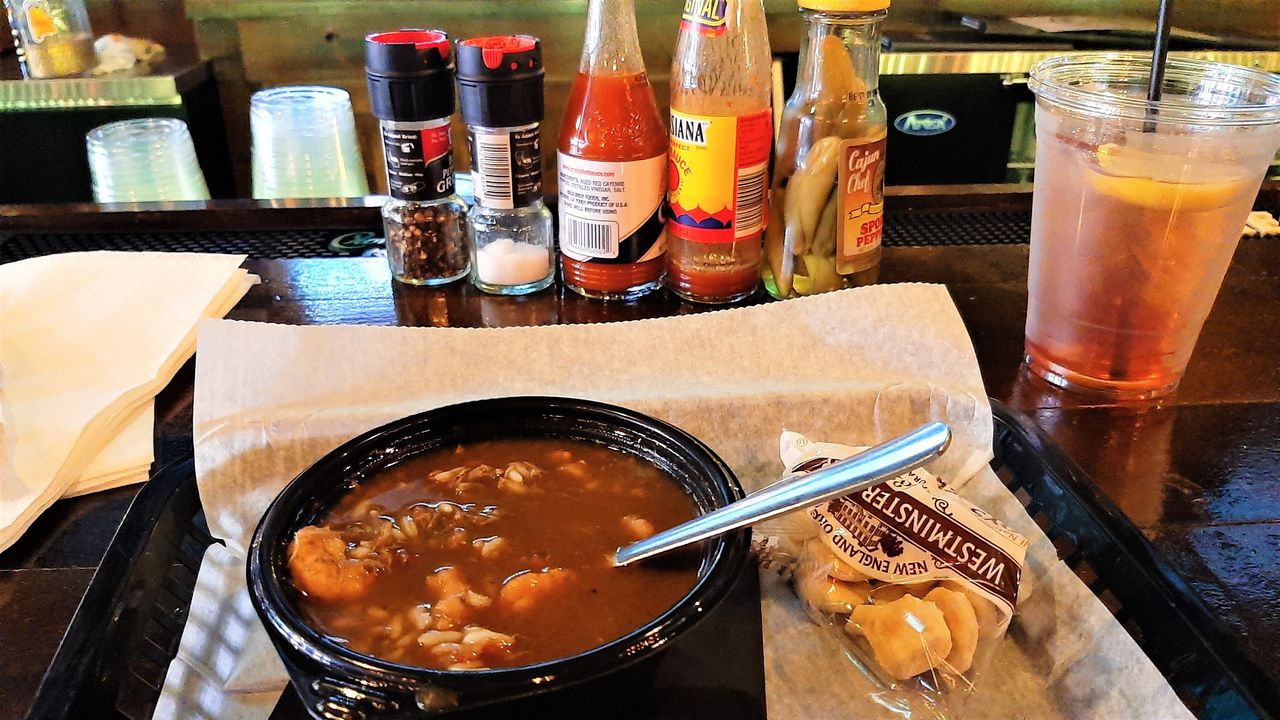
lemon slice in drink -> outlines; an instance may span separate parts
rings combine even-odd
[[[1155,210],[1176,210],[1184,212],[1195,212],[1220,208],[1239,198],[1243,180],[1223,180],[1203,182],[1168,182],[1127,174],[1139,172],[1140,159],[1132,156],[1126,157],[1124,150],[1113,145],[1102,145],[1097,152],[1097,159],[1102,168],[1126,174],[1108,174],[1091,170],[1087,170],[1088,180],[1095,191],[1129,204]]]
[[[1090,172],[1090,181],[1096,191],[1127,203],[1154,210],[1177,210],[1185,212],[1205,211],[1225,206],[1239,196],[1241,182],[1237,181],[1202,183],[1168,183],[1147,178],[1119,177]]]

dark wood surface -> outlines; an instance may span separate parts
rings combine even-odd
[[[945,282],[969,328],[989,394],[1032,416],[1084,468],[1235,633],[1246,655],[1280,682],[1280,484],[1280,240],[1246,240],[1241,243],[1179,393],[1165,402],[1131,406],[1080,403],[1027,376],[1020,367],[1028,248],[1021,245],[886,249],[881,281]],[[553,290],[522,298],[491,297],[460,283],[439,290],[392,285],[384,261],[371,259],[249,260],[246,266],[264,279],[231,313],[230,318],[289,323],[354,323],[419,326],[498,326],[607,321],[696,313],[704,310],[660,294],[629,304],[599,304]],[[13,548],[0,554],[0,718],[21,717],[74,609],[135,490],[123,489],[55,504]],[[190,442],[192,368],[189,363],[157,400],[157,448],[159,463],[181,454]],[[976,200],[956,197],[929,211],[974,206]]]

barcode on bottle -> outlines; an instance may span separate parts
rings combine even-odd
[[[759,231],[763,225],[765,201],[767,163],[757,166],[741,169],[737,177],[735,213],[733,223],[735,237],[742,237]]]
[[[562,250],[572,255],[594,258],[617,258],[619,249],[618,226],[616,222],[591,220],[570,215],[562,214],[560,243]]]
[[[478,194],[480,202],[487,207],[509,209],[514,207],[512,193],[512,169],[509,137],[506,133],[489,135],[477,134],[475,141],[476,163],[478,167],[481,180]]]

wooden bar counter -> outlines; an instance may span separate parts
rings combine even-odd
[[[1164,560],[1228,627],[1241,652],[1280,685],[1280,439],[1280,238],[1242,240],[1178,394],[1160,403],[1129,405],[1079,403],[1030,376],[1021,368],[1028,246],[1014,243],[885,248],[881,282],[944,282],[968,325],[989,395],[1031,416],[1148,537]],[[313,258],[251,258],[245,266],[263,279],[228,316],[233,319],[306,324],[353,323],[412,326],[501,326],[613,321],[704,312],[661,293],[627,305],[593,302],[553,289],[522,298],[488,297],[462,281],[437,290],[392,284],[385,261],[377,257]],[[136,488],[126,488],[56,503],[0,561],[0,718],[23,717],[42,675]],[[376,228],[374,203],[342,208],[268,208],[245,202],[214,203],[208,209],[104,213],[90,206],[0,207],[0,262],[7,242],[43,233],[246,230],[285,227]],[[938,223],[971,223],[976,212],[1029,213],[1027,188],[968,188],[947,189],[897,188],[890,197],[887,220],[922,213]],[[157,467],[190,452],[193,370],[190,362],[156,401]],[[1275,212],[1280,205],[1280,187],[1265,187],[1258,206]]]

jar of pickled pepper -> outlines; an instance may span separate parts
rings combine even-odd
[[[886,16],[890,0],[797,0],[807,31],[801,47],[796,86],[782,113],[772,180],[771,217],[765,236],[766,264],[763,272],[766,289],[780,299],[876,282],[880,265],[886,129],[886,112],[878,92],[880,23]]]

